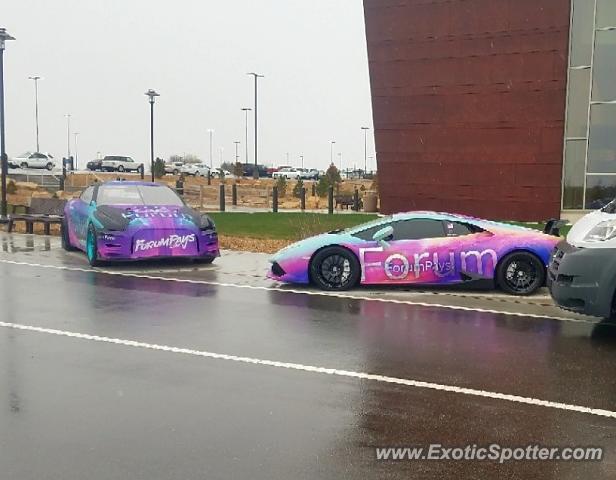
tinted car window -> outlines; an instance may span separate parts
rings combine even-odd
[[[483,231],[481,228],[469,224],[458,222],[445,221],[444,223],[447,236],[462,236],[477,233]]]
[[[376,232],[388,226],[388,224],[380,224],[365,229],[361,231],[353,233],[353,237],[354,236],[363,240],[369,241],[373,240],[373,237]]]
[[[145,205],[162,205],[183,206],[184,204],[180,197],[172,190],[165,186],[138,186]]]
[[[88,204],[91,202],[94,188],[91,186],[87,188],[82,193],[80,197],[81,200]]]
[[[430,238],[444,237],[445,235],[442,222],[438,220],[422,219],[414,219],[395,222],[393,225],[394,229],[394,236],[393,240],[416,240]]]
[[[184,202],[170,188],[163,186],[122,185],[109,185],[99,187],[97,198],[97,204],[102,205],[163,205],[182,206]]]
[[[43,154],[39,153],[33,153],[30,158],[44,159],[48,158]]]

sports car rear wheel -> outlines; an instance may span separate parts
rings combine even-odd
[[[97,238],[95,227],[92,225],[90,225],[87,232],[86,243],[86,254],[88,261],[91,266],[100,266],[102,262],[98,259],[98,255]]]
[[[496,280],[501,289],[506,292],[515,295],[530,295],[539,289],[545,282],[545,268],[540,259],[531,253],[523,252],[515,252],[506,256],[498,266],[496,274]]]
[[[354,287],[358,283],[360,274],[360,267],[359,262],[353,253],[344,248],[338,247],[329,247],[320,251],[315,255],[310,264],[310,279],[320,288],[326,290],[347,290]]]

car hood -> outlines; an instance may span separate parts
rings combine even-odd
[[[596,210],[584,216],[575,223],[570,230],[567,236],[567,242],[574,246],[584,248],[616,248],[616,238],[610,240],[589,242],[584,240],[587,235],[595,226],[604,221],[616,220],[616,214],[603,212],[602,210]]]
[[[189,207],[185,206],[155,206],[133,205],[120,205],[116,206],[100,205],[96,207],[95,215],[100,222],[105,226],[105,224],[116,226],[123,225],[134,227],[175,228],[179,227],[194,228],[200,225],[201,214]]]
[[[275,255],[270,258],[270,262],[278,262],[288,258],[300,256],[311,256],[317,250],[326,246],[357,243],[363,242],[361,240],[342,231],[333,231],[306,238],[294,243],[278,251]]]

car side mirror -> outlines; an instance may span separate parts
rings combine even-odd
[[[393,227],[390,225],[383,228],[374,233],[373,240],[379,243],[382,247],[387,247],[388,245],[387,241],[391,240],[393,237],[394,231]]]

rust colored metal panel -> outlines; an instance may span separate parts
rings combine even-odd
[[[494,218],[522,220],[540,220],[559,215],[564,124],[570,0],[364,0],[364,4],[382,211],[386,213],[415,209],[446,210]]]

